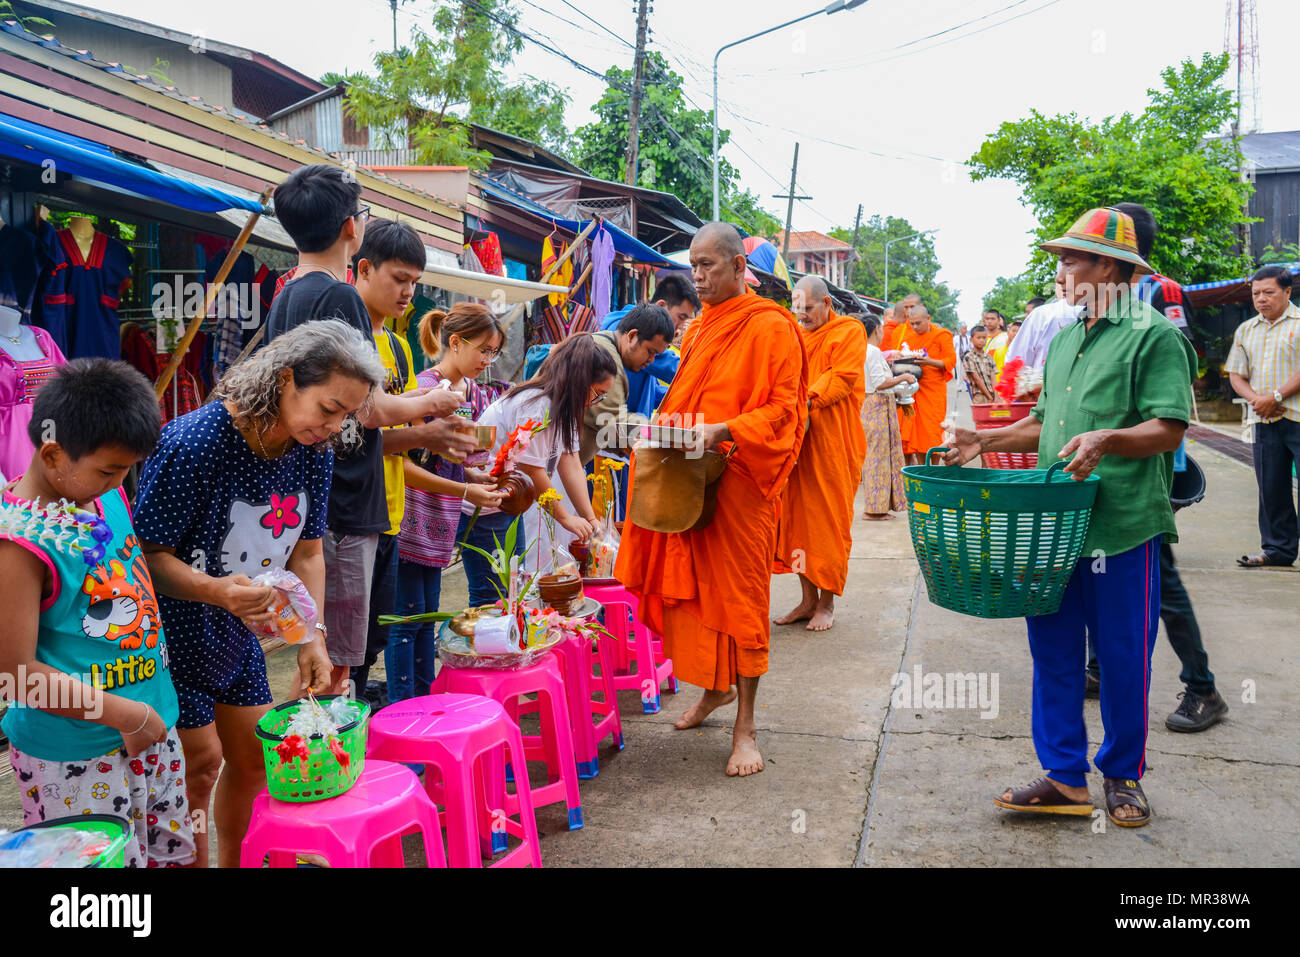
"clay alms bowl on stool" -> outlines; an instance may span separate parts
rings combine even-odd
[[[560,614],[567,617],[583,600],[582,579],[575,575],[550,574],[542,576],[538,579],[538,583],[542,604],[550,607]]]

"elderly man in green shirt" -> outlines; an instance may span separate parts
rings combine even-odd
[[[1064,236],[1041,246],[1059,258],[1058,278],[1071,304],[1085,307],[1079,319],[1054,337],[1047,356],[1042,394],[1031,415],[1007,428],[976,432],[957,428],[947,464],[965,463],[982,452],[1038,451],[1040,464],[1070,458],[1065,470],[1080,481],[1095,472],[1101,479],[1085,546],[1057,613],[1026,619],[1034,666],[1032,718],[1035,748],[1046,775],[1023,787],[1007,789],[994,803],[1013,810],[1089,816],[1093,809],[1085,781],[1088,769],[1084,698],[1085,625],[1092,631],[1103,676],[1100,703],[1105,735],[1094,761],[1101,773],[1109,820],[1121,826],[1142,826],[1150,821],[1150,808],[1139,782],[1144,771],[1150,663],[1158,626],[1160,540],[1178,541],[1170,500],[1174,454],[1190,418],[1190,385],[1197,362],[1189,342],[1167,319],[1131,293],[1132,278],[1152,270],[1138,253],[1133,221],[1127,214],[1107,208],[1090,210]]]

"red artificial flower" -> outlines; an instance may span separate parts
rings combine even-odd
[[[337,738],[331,737],[328,742],[328,747],[342,768],[347,768],[350,764],[351,757],[342,747]]]
[[[1018,376],[1025,364],[1022,358],[1017,357],[1011,359],[1006,362],[995,388],[1004,401],[1009,403],[1013,401],[1017,391],[1017,382]]]

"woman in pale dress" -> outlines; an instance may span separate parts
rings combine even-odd
[[[893,387],[903,383],[916,383],[916,376],[906,373],[894,377],[879,347],[882,339],[882,327],[879,319],[869,315],[863,319],[869,339],[865,364],[866,396],[860,415],[866,436],[867,452],[862,474],[862,482],[865,494],[864,517],[870,520],[884,520],[893,518],[892,511],[906,508],[901,473],[904,461]]]

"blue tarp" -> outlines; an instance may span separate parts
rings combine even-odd
[[[486,175],[482,177],[483,191],[517,208],[552,221],[557,226],[576,234],[581,232],[592,221],[568,220],[558,217],[554,211],[524,196],[497,183]],[[613,238],[616,252],[630,257],[638,262],[654,265],[677,266],[672,261],[607,221],[603,224]]]
[[[262,209],[257,202],[167,175],[119,157],[103,145],[0,113],[0,155],[39,166],[52,162],[56,171],[160,201],[188,210],[207,213],[228,209],[238,209],[253,212]]]

